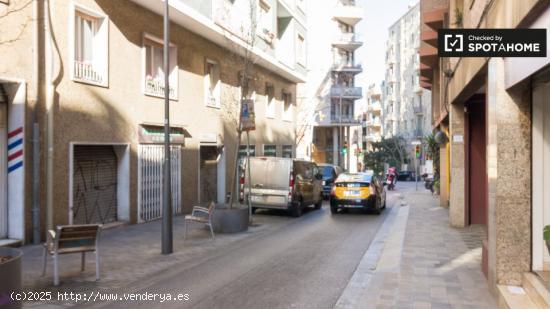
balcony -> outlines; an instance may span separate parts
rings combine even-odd
[[[103,74],[96,69],[93,64],[88,63],[75,60],[74,63],[74,78],[81,81],[88,82],[96,84],[104,84],[104,79]]]
[[[375,128],[381,127],[381,123],[379,118],[374,118],[376,119],[371,119],[367,120],[366,125],[367,123],[367,127],[377,127]]]
[[[362,7],[358,7],[353,3],[346,1],[348,3],[343,3],[334,8],[333,18],[343,23],[348,25],[355,26],[359,21],[363,19],[364,11]]]
[[[381,135],[379,134],[367,134],[369,135],[364,135],[364,140],[366,140],[368,142],[377,142],[381,140]]]
[[[335,61],[335,62],[332,67],[332,70],[336,72],[343,72],[353,74],[358,74],[362,72],[362,68],[361,64],[353,64],[353,62],[349,61]]]
[[[362,88],[360,87],[350,87],[338,86],[336,85],[331,87],[331,96],[332,98],[353,99],[361,99],[362,97]]]
[[[380,113],[382,109],[382,107],[380,103],[378,102],[376,102],[368,106],[368,111],[374,113]]]
[[[337,48],[342,49],[348,51],[353,51],[357,49],[363,45],[363,43],[359,41],[359,37],[354,33],[342,33],[341,35],[337,36],[334,40],[332,45]]]
[[[362,120],[356,119],[351,115],[348,115],[344,114],[340,120],[340,116],[336,114],[332,114],[331,117],[331,123],[333,124],[340,125],[338,124],[345,125],[360,125]]]
[[[144,90],[145,94],[158,97],[164,97],[165,93],[164,94],[165,91],[164,82],[156,79],[146,78]],[[177,99],[176,94],[174,87],[171,86],[169,90],[169,98],[173,100]]]

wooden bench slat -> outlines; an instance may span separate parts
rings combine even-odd
[[[77,252],[88,252],[95,251],[95,247],[91,246],[85,246],[87,247],[83,247],[65,248],[58,248],[57,252],[59,253],[57,254],[79,253]]]

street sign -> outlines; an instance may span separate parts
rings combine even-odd
[[[254,105],[254,101],[250,99],[245,99],[243,100],[242,100],[240,117],[241,123],[241,129],[245,131],[255,130],[255,118]]]

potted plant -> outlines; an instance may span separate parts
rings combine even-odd
[[[440,180],[438,179],[437,178],[434,182],[433,186],[434,192],[437,195],[441,194],[440,193]]]
[[[543,230],[543,238],[545,242],[549,253],[550,253],[550,225],[546,225]]]
[[[23,304],[19,301],[14,301],[11,296],[13,292],[21,292],[22,275],[21,274],[21,261],[22,251],[18,249],[5,247],[0,247],[0,307],[5,308],[21,308]]]

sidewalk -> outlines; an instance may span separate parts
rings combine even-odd
[[[153,275],[171,271],[176,268],[180,270],[197,264],[216,255],[218,250],[231,245],[238,241],[250,239],[260,236],[290,222],[289,216],[254,216],[255,225],[246,232],[235,234],[218,234],[213,241],[210,237],[210,232],[199,224],[190,226],[187,240],[183,241],[184,229],[183,216],[174,217],[174,253],[170,255],[161,255],[161,221],[119,227],[102,231],[100,243],[101,271],[101,277],[100,281],[95,281],[95,265],[93,253],[87,255],[85,272],[80,271],[80,254],[61,255],[59,263],[60,267],[60,283],[58,287],[53,286],[53,266],[51,257],[48,257],[48,263],[45,277],[41,277],[43,246],[24,246],[22,263],[23,273],[23,291],[51,291],[55,296],[59,292],[77,293],[129,291],[134,290],[147,283]],[[23,306],[31,308],[47,305],[51,308],[65,307],[75,305],[74,301],[52,301],[46,302],[25,302]]]
[[[496,301],[489,291],[486,280],[481,270],[481,248],[484,231],[481,226],[472,226],[462,229],[451,228],[448,223],[448,210],[438,206],[438,202],[427,190],[419,189],[401,188],[402,200],[392,210],[392,216],[384,224],[389,232],[381,237],[378,244],[371,244],[356,272],[360,272],[355,283],[353,277],[337,304],[337,308],[497,308]],[[376,245],[382,248],[377,253]]]

